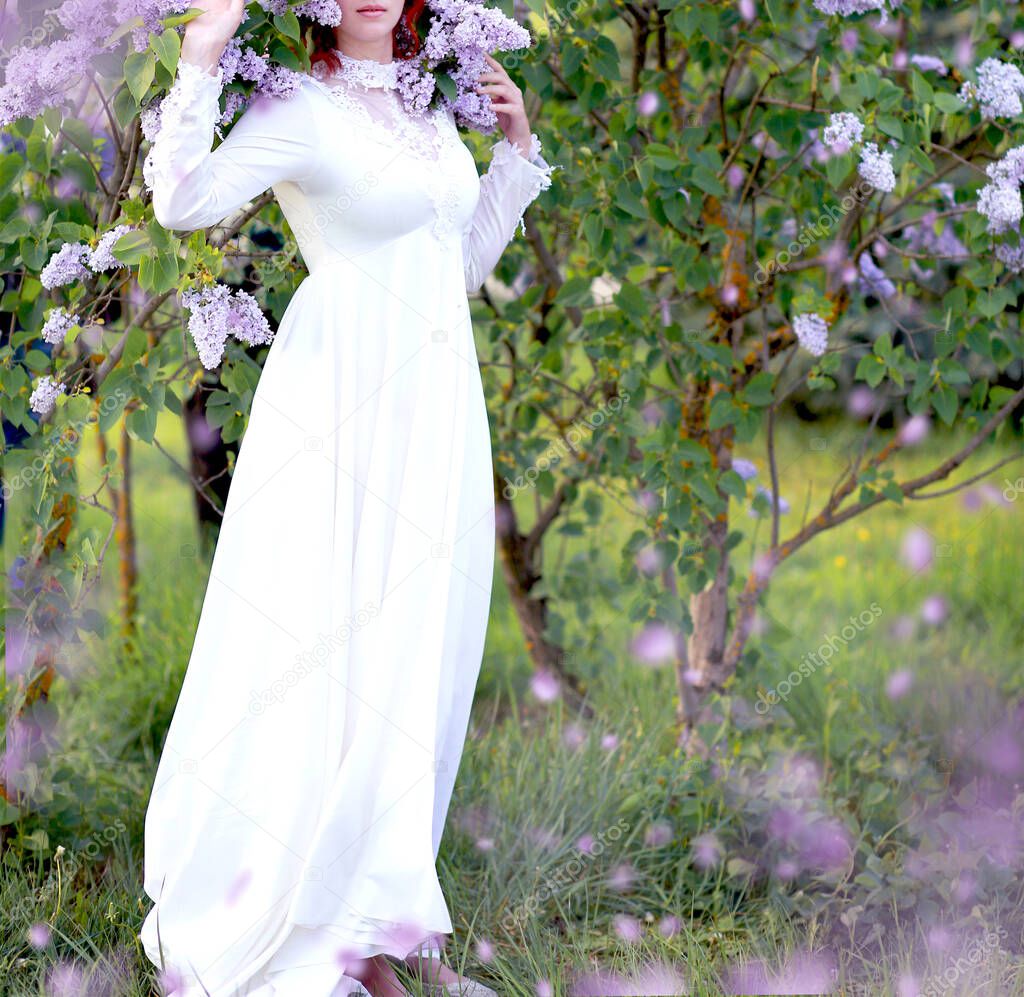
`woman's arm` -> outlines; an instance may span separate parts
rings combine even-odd
[[[304,85],[287,98],[257,95],[216,150],[211,151],[216,123],[219,118],[222,69],[212,75],[199,65],[180,60],[176,80],[161,106],[159,130],[144,165],[144,177],[153,194],[154,216],[165,228],[190,231],[215,224],[277,183],[288,180],[302,182],[319,168],[321,143],[317,140],[315,114],[310,97]]]
[[[526,207],[545,189],[551,186],[551,175],[556,167],[549,166],[540,153],[540,143],[529,124],[522,93],[496,59],[488,55],[487,60],[492,70],[480,75],[477,92],[491,96],[491,104],[505,137],[492,147],[492,158],[488,169],[480,181],[480,197],[470,228],[464,235],[463,244],[467,292],[478,290],[521,224]]]
[[[479,289],[522,223],[525,210],[540,193],[551,185],[551,175],[558,166],[549,166],[540,153],[540,143],[535,134],[531,134],[529,148],[525,150],[505,137],[493,146],[490,165],[480,180],[480,197],[470,226],[463,238],[464,265],[467,291],[471,293]]]
[[[220,111],[219,99],[224,74],[217,64],[244,6],[235,0],[205,0],[210,10],[187,26],[174,84],[160,106],[160,125],[144,165],[144,180],[152,191],[155,219],[167,228],[190,231],[215,224],[275,184],[289,179],[300,182],[315,173],[321,157],[315,115],[309,94],[303,86],[287,98],[257,95],[216,150],[210,152]],[[203,19],[213,17],[214,7],[219,8],[218,19],[203,25]]]

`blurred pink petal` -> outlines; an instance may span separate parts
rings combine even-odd
[[[932,537],[925,529],[918,527],[912,527],[904,536],[901,546],[901,559],[911,571],[922,572],[928,570],[933,564],[935,545]]]
[[[896,700],[904,696],[911,688],[913,684],[913,673],[908,669],[902,669],[889,676],[886,685],[886,693],[890,699]]]

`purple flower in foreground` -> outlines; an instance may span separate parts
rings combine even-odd
[[[653,91],[646,91],[637,98],[636,105],[637,114],[646,117],[655,113],[659,105],[659,98],[657,93]]]
[[[889,698],[893,700],[899,699],[909,692],[913,684],[913,675],[911,671],[907,669],[902,669],[890,675],[886,683],[886,693]]]
[[[631,647],[631,653],[646,664],[659,665],[674,659],[676,654],[675,635],[671,628],[662,623],[655,622],[647,625],[633,641]]]
[[[340,24],[342,15],[340,5],[334,0],[308,0],[295,9],[295,13],[329,27],[335,27]]]
[[[930,430],[930,422],[926,416],[918,414],[911,417],[901,428],[898,435],[898,440],[901,445],[906,446],[914,445],[922,441],[928,434]]]
[[[233,335],[246,345],[262,345],[272,341],[273,334],[255,299],[246,292],[240,290],[233,293],[225,284],[214,284],[198,289],[190,288],[182,294],[182,305],[190,311],[188,326],[203,365],[209,369],[214,369],[220,364],[228,336]]]
[[[108,270],[127,266],[112,255],[112,249],[119,239],[132,230],[131,226],[122,224],[117,226],[104,234],[100,239],[96,247],[91,253],[88,260],[88,264],[91,270],[98,273]]]
[[[542,670],[537,672],[531,677],[530,684],[531,691],[536,698],[543,702],[552,702],[560,696],[560,685],[555,675],[549,671]]]
[[[930,534],[922,528],[914,527],[906,533],[902,542],[900,555],[903,562],[908,568],[916,573],[926,571],[932,566],[934,555],[934,542]]]
[[[257,92],[265,94],[272,97],[287,98],[297,92],[303,79],[303,74],[290,69],[284,66],[275,65],[270,68],[257,85]]]
[[[61,248],[51,258],[40,274],[40,280],[44,288],[52,289],[89,277],[89,271],[84,264],[84,260],[90,256],[89,247],[81,243],[64,242]]]
[[[28,939],[31,946],[36,949],[43,949],[50,943],[51,933],[49,926],[45,923],[41,922],[32,925],[28,933]]]
[[[920,612],[921,618],[924,622],[932,626],[939,626],[945,621],[949,613],[949,608],[946,599],[940,595],[933,595],[926,598],[922,604]]]

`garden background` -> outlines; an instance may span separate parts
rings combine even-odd
[[[1022,645],[1024,351],[1020,232],[1024,18],[1015,5],[855,1],[528,3],[502,6],[533,34],[532,48],[500,57],[522,88],[547,160],[561,167],[472,307],[492,429],[499,556],[482,678],[438,868],[454,922],[451,962],[505,994],[860,993],[900,995],[1024,993]],[[208,233],[169,233],[156,224],[142,178],[146,117],[173,77],[182,12],[151,0],[72,0],[59,7],[23,1],[4,13],[0,173],[0,389],[4,422],[5,750],[0,777],[0,994],[150,994],[161,989],[135,938],[149,904],[141,889],[142,816],[199,617],[218,517],[267,345],[230,339],[215,370],[200,363],[177,293],[213,281],[253,295],[274,327],[306,271],[270,194]],[[301,22],[251,3],[248,30],[277,66],[304,69]],[[493,137],[467,133],[483,170]],[[287,509],[264,540],[287,543]]]

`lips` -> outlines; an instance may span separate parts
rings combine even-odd
[[[358,7],[356,12],[362,14],[377,14],[386,12],[386,8],[378,5],[367,5],[359,8]]]

